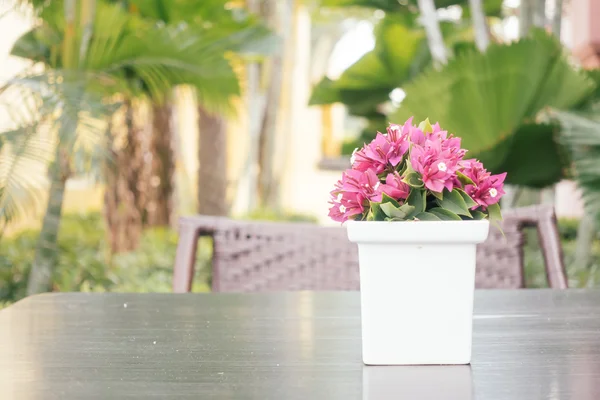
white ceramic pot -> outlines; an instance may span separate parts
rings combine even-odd
[[[489,221],[471,221],[347,222],[347,228],[349,240],[358,244],[360,270],[363,362],[368,365],[468,364],[471,360],[472,320],[476,257],[476,245],[486,240],[489,229]]]

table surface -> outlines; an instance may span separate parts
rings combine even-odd
[[[4,400],[57,399],[266,399],[371,399],[484,399],[553,399],[600,399],[600,291],[572,290],[562,291],[540,290],[501,291],[475,291],[473,360],[471,366],[368,367],[361,363],[359,294],[350,292],[326,293],[305,292],[265,294],[46,294],[25,299],[0,312],[0,398]]]

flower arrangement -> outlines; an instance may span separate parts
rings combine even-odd
[[[507,173],[491,175],[477,159],[464,159],[467,150],[461,148],[461,139],[441,130],[439,124],[431,125],[428,119],[414,127],[411,118],[403,125],[389,124],[386,135],[378,132],[373,141],[354,151],[351,160],[351,168],[345,171],[331,193],[329,216],[334,220],[342,223],[348,220],[387,221],[429,221],[501,219],[499,200],[504,195],[503,184]]]

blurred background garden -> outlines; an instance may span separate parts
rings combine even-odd
[[[49,291],[171,292],[179,215],[200,214],[264,220],[303,221],[327,224],[327,194],[349,161],[351,153],[392,122],[401,124],[410,116],[435,121],[463,138],[463,146],[495,173],[507,171],[508,192],[501,206],[507,208],[540,203],[552,204],[556,209],[570,285],[574,287],[600,287],[600,245],[597,224],[600,212],[600,0],[7,0],[0,2],[0,307],[32,294]],[[545,286],[544,264],[534,231],[530,231],[525,251],[527,287]],[[210,291],[211,242],[203,238],[200,243],[194,291]]]

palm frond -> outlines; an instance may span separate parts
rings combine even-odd
[[[0,90],[4,113],[12,123],[0,135],[0,231],[8,224],[20,216],[37,208],[39,197],[47,182],[46,176],[47,168],[55,155],[57,146],[70,142],[74,158],[81,158],[85,153],[100,154],[95,150],[105,148],[102,144],[105,128],[103,117],[111,112],[113,104],[103,102],[98,90],[88,90],[89,73],[81,76],[72,72],[49,71],[42,73],[33,73],[13,78]],[[80,170],[97,167],[100,163],[88,163],[81,164]]]
[[[40,194],[44,184],[44,174],[46,162],[49,161],[48,142],[37,133],[40,127],[36,121],[13,130],[5,131],[0,137],[0,237],[6,226],[20,215],[24,214],[28,211],[37,209],[40,201]]]
[[[595,85],[589,77],[571,66],[559,42],[545,33],[537,32],[534,36],[508,45],[491,45],[485,53],[466,51],[450,62],[441,70],[429,70],[404,87],[406,96],[399,109],[393,116],[394,121],[403,121],[413,114],[417,120],[429,118],[462,138],[463,147],[469,150],[469,155],[480,158],[490,170],[496,173],[505,171],[509,163],[520,163],[519,159],[511,158],[511,153],[518,149],[527,154],[536,154],[540,148],[547,149],[551,157],[544,159],[545,164],[536,166],[539,171],[555,171],[554,176],[544,175],[544,179],[534,177],[524,168],[507,175],[507,182],[529,186],[542,187],[556,182],[564,176],[562,172],[568,165],[568,160],[563,157],[564,152],[556,139],[556,128],[550,124],[537,124],[538,113],[547,107],[566,110],[576,107],[592,95]]]
[[[600,109],[591,109],[591,110],[571,112],[553,110],[551,114],[559,121],[562,127],[562,142],[570,149],[575,179],[582,191],[584,203],[589,214],[594,216],[600,222]]]
[[[113,86],[115,93],[147,94],[159,100],[174,87],[181,84],[187,84],[195,87],[207,108],[217,111],[230,109],[233,98],[239,95],[240,89],[237,77],[227,56],[228,52],[255,52],[271,39],[270,33],[261,26],[252,26],[233,32],[218,27],[209,29],[184,23],[170,25],[158,24],[132,16],[119,6],[100,3],[97,10],[93,34],[85,55],[78,65],[80,70],[111,77],[127,85]],[[50,67],[61,69],[60,57],[51,55],[63,32],[53,27],[60,26],[61,22],[45,20],[43,24],[20,38],[11,52],[15,55],[43,62]]]

